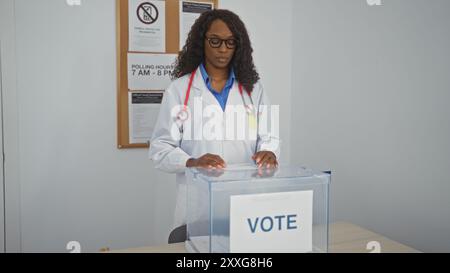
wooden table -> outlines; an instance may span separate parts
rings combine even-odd
[[[395,241],[351,223],[343,222],[338,222],[330,224],[330,241],[329,252],[334,253],[368,253],[372,251],[367,249],[367,244],[370,242],[378,242],[381,249],[381,253],[419,253],[419,251]],[[121,250],[109,251],[111,253],[186,253],[185,244],[183,243],[179,243],[177,244],[169,244],[158,246],[135,248],[125,249]]]

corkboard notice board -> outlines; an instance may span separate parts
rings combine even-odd
[[[148,144],[129,144],[129,113],[128,104],[130,90],[128,88],[128,68],[127,59],[128,53],[134,53],[129,50],[129,5],[128,0],[116,0],[116,6],[117,50],[117,140],[119,149],[132,148],[149,148]],[[178,54],[179,52],[180,4],[181,0],[165,0],[166,4],[165,12],[166,46],[166,54]],[[218,0],[194,0],[188,2],[200,2],[213,3],[216,10],[218,7]]]

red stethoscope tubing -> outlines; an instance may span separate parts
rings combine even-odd
[[[193,83],[194,78],[197,71],[197,68],[192,74],[190,77],[190,78],[187,90],[185,99],[184,104],[184,110],[188,109],[187,108],[188,103],[190,95],[191,88]]]

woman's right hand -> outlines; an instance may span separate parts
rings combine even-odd
[[[205,168],[214,169],[212,168],[223,169],[227,166],[225,162],[220,156],[211,154],[206,154],[196,159],[193,158],[189,159],[186,163],[186,167],[191,168],[189,167]]]

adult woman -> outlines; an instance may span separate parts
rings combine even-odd
[[[260,127],[266,120],[268,108],[268,100],[259,81],[259,76],[253,63],[251,43],[245,26],[238,16],[228,10],[213,10],[202,14],[192,27],[186,43],[178,58],[174,74],[174,80],[166,91],[151,142],[149,156],[155,163],[155,167],[164,171],[177,174],[178,195],[175,219],[175,226],[183,225],[185,221],[185,208],[186,192],[184,171],[188,167],[223,169],[232,164],[245,163],[256,163],[259,168],[272,168],[278,166],[279,148],[279,139]],[[246,122],[244,127],[234,126],[226,116],[240,111],[230,111],[228,110],[245,109],[244,118],[238,118],[238,122]],[[243,127],[248,134],[244,138],[228,133],[233,130],[240,135]],[[216,116],[211,115],[214,111]]]

